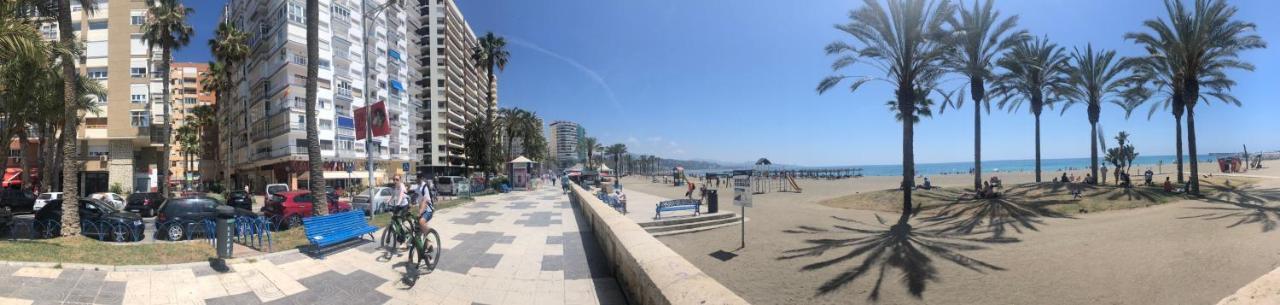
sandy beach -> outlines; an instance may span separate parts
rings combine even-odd
[[[1034,214],[1020,216],[1001,240],[982,240],[974,236],[928,234],[930,212],[923,212],[912,220],[911,247],[867,246],[866,241],[885,234],[899,214],[891,212],[835,208],[817,203],[824,199],[896,187],[898,177],[870,177],[836,180],[799,180],[803,193],[774,193],[755,195],[753,207],[747,210],[746,249],[738,249],[740,230],[735,227],[658,238],[746,299],[757,304],[848,304],[875,301],[884,304],[1212,304],[1280,265],[1280,233],[1273,229],[1280,216],[1280,169],[1270,168],[1247,173],[1258,183],[1244,187],[1229,183],[1208,164],[1201,164],[1201,174],[1216,173],[1222,197],[1199,200],[1180,200],[1144,208],[1051,217]],[[623,179],[626,189],[668,198],[682,198],[685,188],[656,184],[637,176]],[[972,184],[972,175],[929,176],[933,184],[948,188],[963,188]],[[1009,185],[1034,181],[1032,172],[996,174]],[[738,256],[724,261],[708,255],[719,250],[732,252]],[[1172,165],[1166,165],[1156,181],[1172,173]],[[1060,172],[1044,173],[1047,182]],[[722,198],[725,208],[739,211]],[[1266,166],[1280,166],[1280,162],[1269,161]],[[877,255],[889,262],[867,258]],[[1000,221],[993,217],[977,221]]]

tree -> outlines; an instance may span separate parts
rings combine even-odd
[[[1013,31],[1018,19],[1016,15],[1000,20],[1000,12],[993,10],[993,0],[979,1],[974,0],[972,9],[960,9],[958,18],[949,19],[949,23],[955,32],[952,38],[955,45],[951,52],[947,53],[946,64],[950,69],[968,78],[970,91],[974,104],[974,190],[980,192],[982,184],[981,145],[981,114],[983,107],[990,111],[990,103],[986,96],[985,82],[994,77],[993,70],[996,56],[1025,39],[1026,31]],[[954,107],[960,108],[964,101],[963,88]],[[947,109],[945,104],[941,109]]]
[[[147,43],[149,48],[160,48],[162,55],[160,68],[163,80],[163,90],[164,144],[157,170],[159,191],[167,197],[170,166],[169,154],[172,140],[172,121],[170,114],[172,102],[170,88],[171,81],[170,74],[171,52],[188,45],[194,30],[187,23],[187,18],[194,11],[182,4],[180,0],[146,0],[149,8],[147,21],[142,25],[142,37]]]
[[[825,46],[827,55],[840,55],[831,66],[835,72],[860,61],[884,74],[880,76],[852,76],[841,74],[829,76],[821,81],[817,87],[818,94],[826,92],[845,79],[851,79],[850,91],[855,91],[859,86],[872,81],[882,81],[894,86],[896,97],[893,112],[902,124],[903,139],[902,143],[903,163],[902,181],[903,199],[903,209],[898,224],[904,226],[912,213],[911,193],[914,183],[913,125],[918,119],[917,106],[926,101],[925,94],[936,89],[938,77],[945,72],[944,63],[950,48],[943,25],[951,20],[953,7],[945,0],[939,2],[919,0],[887,0],[888,11],[876,0],[864,0],[864,6],[850,13],[848,23],[836,25],[836,29],[847,33],[864,47],[859,48],[842,41],[837,41]]]
[[[70,0],[48,0],[57,1],[56,5],[38,5],[44,8],[41,12],[47,16],[56,16],[59,32],[59,41],[62,45],[61,48],[68,51],[60,52],[63,84],[63,104],[62,127],[63,133],[61,137],[62,183],[63,201],[68,202],[78,202],[78,172],[80,167],[76,159],[78,153],[76,145],[77,141],[75,133],[78,128],[78,109],[77,105],[78,79],[72,50],[77,50],[77,44],[71,23]],[[63,217],[61,233],[65,236],[74,236],[80,234],[80,228],[77,205],[63,205]],[[97,0],[77,0],[81,5],[82,14],[91,14],[97,11]]]
[[[472,169],[487,173],[491,172],[492,163],[487,161],[491,159],[492,150],[483,144],[490,140],[491,128],[486,120],[470,120],[464,127],[463,133],[464,147],[464,153],[467,163]]]
[[[500,71],[504,70],[509,58],[509,52],[505,49],[506,43],[504,38],[490,32],[479,39],[478,46],[474,47],[472,51],[472,59],[475,65],[486,72],[487,82],[486,99],[487,105],[484,119],[488,122],[488,126],[494,126],[493,112],[496,107],[496,77],[495,70]],[[487,150],[495,135],[489,134],[486,141],[476,142],[484,146],[482,148]],[[481,160],[480,163],[486,163],[486,160]]]
[[[1012,47],[996,64],[1005,71],[994,79],[990,95],[1003,97],[997,104],[997,108],[1006,109],[1012,112],[1017,111],[1025,102],[1028,106],[1028,110],[1035,117],[1035,172],[1036,182],[1041,182],[1041,122],[1040,117],[1046,107],[1052,108],[1053,104],[1058,101],[1058,96],[1067,90],[1067,58],[1062,48],[1052,43],[1046,38],[1038,38],[1030,40],[1025,40]]]
[[[1125,37],[1141,44],[1145,44],[1150,55],[1134,58],[1133,63],[1135,89],[1138,94],[1134,95],[1134,99],[1138,101],[1149,101],[1153,98],[1158,100],[1151,105],[1148,115],[1148,120],[1160,109],[1170,110],[1175,120],[1175,138],[1177,183],[1184,184],[1182,118],[1185,110],[1182,84],[1183,80],[1181,64],[1185,61],[1178,58],[1181,52],[1178,46],[1166,40],[1159,39],[1144,33],[1127,33]],[[1154,88],[1147,88],[1148,84]]]
[[[1240,59],[1238,54],[1242,51],[1267,47],[1265,41],[1256,34],[1256,24],[1233,20],[1237,8],[1229,5],[1223,0],[1196,0],[1191,12],[1181,1],[1165,0],[1167,19],[1146,20],[1143,25],[1157,34],[1137,33],[1132,36],[1135,41],[1148,47],[1149,53],[1163,53],[1178,63],[1169,67],[1177,70],[1173,76],[1180,76],[1181,83],[1174,85],[1180,87],[1187,127],[1187,144],[1190,157],[1191,168],[1189,193],[1199,195],[1198,159],[1195,130],[1194,111],[1198,101],[1203,97],[1219,100],[1227,104],[1240,105],[1240,101],[1228,93],[1236,83],[1226,76],[1226,71],[1233,69],[1252,71],[1255,66]],[[1201,92],[1202,87],[1210,92]]]
[[[250,48],[247,44],[248,34],[240,30],[232,23],[220,22],[215,32],[215,37],[209,40],[208,44],[220,70],[216,70],[214,62],[210,64],[210,75],[205,77],[206,81],[212,76],[218,79],[210,80],[216,95],[218,105],[217,122],[226,126],[231,126],[230,120],[235,116],[229,113],[229,107],[224,106],[234,102],[229,98],[233,96],[236,84],[233,79],[239,64],[244,61],[248,54]],[[224,138],[227,155],[222,157],[225,162],[223,174],[224,185],[228,185],[233,168],[231,151],[233,146],[233,135],[228,132]],[[241,106],[247,110],[248,104]],[[241,103],[248,103],[242,99]],[[218,71],[222,73],[214,73]]]
[[[1091,144],[1091,173],[1092,177],[1098,178],[1098,154],[1097,123],[1099,119],[1102,105],[1105,100],[1111,100],[1120,99],[1127,81],[1121,74],[1128,70],[1130,64],[1127,58],[1115,58],[1115,51],[1101,50],[1095,53],[1090,43],[1084,50],[1076,48],[1072,54],[1072,64],[1068,73],[1070,86],[1067,93],[1071,97],[1062,109],[1063,113],[1072,106],[1076,104],[1083,104],[1087,107],[1086,111],[1091,128],[1090,134]]]
[[[189,178],[191,175],[192,156],[200,153],[200,141],[199,128],[190,121],[195,120],[195,116],[189,116],[184,119],[188,122],[177,129],[176,142],[179,142],[179,151],[182,155],[184,160],[183,164],[184,175],[183,180],[185,185],[189,186]]]
[[[328,215],[328,197],[322,194],[326,190],[323,172],[323,163],[319,141],[317,111],[316,107],[318,102],[319,54],[319,43],[307,43],[307,68],[305,115],[307,146],[309,169],[309,189],[313,192],[316,202],[313,207],[319,215]],[[306,0],[306,29],[307,41],[314,42],[319,40],[319,0]]]
[[[603,148],[596,138],[592,137],[586,137],[581,140],[580,145],[582,146],[579,148],[587,152],[587,160],[586,165],[588,171],[596,168],[593,163],[594,159],[594,153],[598,151],[602,151]]]
[[[1133,164],[1138,155],[1132,143],[1128,141],[1129,134],[1122,131],[1115,138],[1118,143],[1117,147],[1106,149],[1105,161],[1112,164],[1115,169],[1113,172],[1114,180],[1117,185],[1121,183],[1122,174],[1128,174]]]
[[[617,143],[604,148],[604,152],[608,155],[614,159],[614,169],[615,173],[620,173],[622,168],[621,163],[621,156],[627,152],[626,145],[621,143]]]

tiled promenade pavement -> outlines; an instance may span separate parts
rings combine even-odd
[[[172,270],[104,271],[5,266],[0,262],[0,305],[15,304],[393,304],[626,304],[616,282],[608,273],[607,266],[590,232],[586,232],[579,209],[572,206],[558,188],[545,188],[541,190],[482,197],[476,202],[439,212],[431,224],[440,232],[444,247],[440,263],[434,272],[416,277],[406,272],[403,256],[388,260],[380,259],[385,252],[370,242],[317,259],[294,253],[230,265],[232,272],[220,273],[203,264],[199,266]]]

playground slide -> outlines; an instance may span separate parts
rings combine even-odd
[[[785,176],[788,181],[793,189],[798,193],[802,192],[802,190],[798,185],[792,176],[788,175],[786,176]]]

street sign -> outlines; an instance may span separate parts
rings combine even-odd
[[[345,169],[348,174],[351,174],[354,170],[354,163],[350,162],[346,163],[345,164]]]
[[[408,171],[410,170],[410,163],[408,162],[403,162],[402,165],[403,170],[407,172]]]
[[[748,207],[752,207],[752,201],[751,176],[745,174],[735,173],[732,180],[734,189],[733,198],[733,203],[735,206]]]

